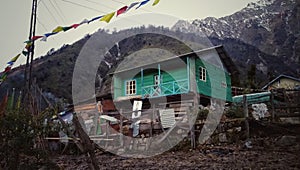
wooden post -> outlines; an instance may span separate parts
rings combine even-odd
[[[153,111],[152,109],[151,119],[150,117],[151,120],[150,127],[150,138],[154,137],[153,136],[153,121],[156,109],[156,107],[154,103],[152,107]]]
[[[247,96],[245,95],[243,95],[243,104],[244,114],[245,122],[246,134],[246,138],[249,139],[249,132],[250,134],[249,129],[249,125],[248,118],[249,116],[248,111],[248,107]]]
[[[73,114],[73,123],[75,127],[77,133],[80,140],[80,142],[83,148],[83,152],[87,155],[87,161],[90,169],[95,170],[99,170],[98,162],[95,155],[95,145],[94,143],[85,132],[80,123],[76,114],[77,113]],[[89,158],[91,159],[88,159]]]
[[[193,120],[194,120],[193,116],[195,116],[195,110],[191,108],[189,108],[188,111],[188,117],[189,125],[190,133],[191,147],[194,149],[196,147],[195,134],[195,128]]]
[[[194,148],[196,147],[194,125],[194,116],[198,117],[197,116],[199,107],[200,100],[200,96],[197,89],[198,89],[198,85],[196,79],[197,79],[196,74],[196,59],[194,58],[187,58],[187,68],[189,83],[189,89],[193,94],[193,103],[194,107],[192,110],[190,107],[188,115],[191,138],[191,144],[192,148]]]
[[[275,120],[275,116],[274,101],[274,93],[271,89],[270,101],[271,105],[271,121],[274,122]]]
[[[123,147],[124,145],[123,136],[124,138],[123,131],[123,111],[124,110],[120,109],[120,133],[119,131],[120,135],[120,146]]]

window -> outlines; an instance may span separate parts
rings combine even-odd
[[[136,80],[128,80],[130,81],[126,81],[126,95],[132,95],[136,94]]]
[[[162,83],[162,74],[160,80],[159,79],[159,75],[154,75],[154,85],[158,85]]]
[[[203,81],[206,81],[206,69],[203,67],[199,67],[199,79]]]
[[[227,83],[224,81],[222,81],[221,84],[222,87],[227,88]]]

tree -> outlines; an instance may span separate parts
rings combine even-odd
[[[256,66],[255,64],[251,64],[251,65],[247,73],[247,87],[250,88],[254,89],[257,88],[256,79]]]

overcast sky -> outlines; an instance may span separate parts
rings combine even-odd
[[[100,28],[111,29],[115,28],[118,30],[134,26],[139,26],[145,24],[159,25],[164,24],[168,26],[172,25],[178,19],[190,20],[197,19],[202,19],[209,16],[218,18],[229,15],[244,8],[250,2],[256,2],[257,0],[170,0],[160,0],[159,4],[155,6],[150,5],[155,1],[151,0],[149,3],[137,10],[132,10],[116,18],[114,17],[109,24],[102,22],[94,22],[88,25],[86,24],[74,30],[73,29],[67,32],[62,32],[52,37],[49,37],[47,42],[36,41],[36,58],[43,55],[52,48],[58,49],[64,44],[69,44],[78,40],[87,34],[91,34]],[[37,14],[38,18],[36,35],[42,35],[51,31],[58,26],[66,26],[81,22],[84,18],[88,19],[115,11],[125,5],[129,5],[133,2],[139,2],[139,0],[38,0],[38,10]],[[22,43],[28,39],[31,7],[32,0],[2,0],[0,7],[1,29],[0,33],[1,37],[0,45],[0,73],[7,66],[7,62],[13,57],[22,51],[25,45]],[[25,57],[23,55],[14,66],[15,67],[25,63]]]

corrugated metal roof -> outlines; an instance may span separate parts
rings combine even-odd
[[[265,102],[269,102],[270,100],[270,98],[271,92],[260,92],[262,93],[258,93],[246,94],[245,95],[246,96],[248,104],[261,103]],[[243,101],[243,97],[244,95],[240,95],[232,97],[233,103],[242,103]]]
[[[267,89],[268,86],[272,84],[278,80],[282,78],[285,78],[293,80],[300,82],[300,79],[290,76],[286,75],[281,74],[283,75],[280,75],[268,83],[264,86],[263,87],[262,89],[265,89],[263,90]]]

